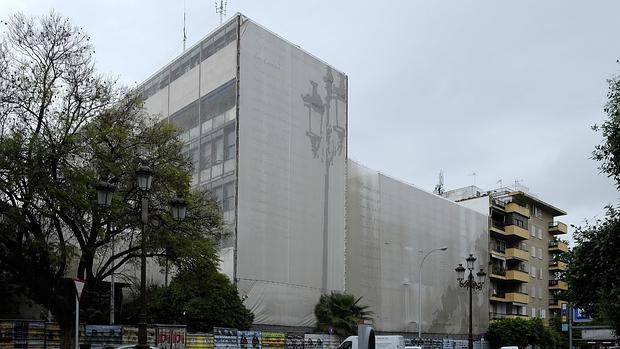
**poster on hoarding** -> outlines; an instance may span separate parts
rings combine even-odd
[[[156,328],[156,346],[162,349],[185,349],[185,344],[186,330],[184,326],[162,326],[158,325]]]
[[[214,349],[213,336],[212,334],[202,333],[187,333],[186,338],[186,349]]]
[[[49,322],[45,324],[45,349],[60,349],[61,333],[60,328],[58,324]]]
[[[304,334],[304,349],[332,349],[337,347],[339,343],[338,342],[338,338],[335,336],[327,334]]]
[[[262,337],[260,331],[238,331],[238,349],[262,349]]]
[[[122,326],[122,342],[125,346],[125,344],[138,344],[138,328],[133,326]],[[147,344],[155,346],[155,335],[156,337],[155,329],[148,327],[147,330]]]
[[[285,346],[285,339],[286,335],[284,333],[270,332],[262,332],[262,345],[263,349],[283,349]]]
[[[121,326],[116,325],[85,325],[85,342],[91,345],[91,349],[101,349],[105,347],[119,347],[122,343],[122,331]]]
[[[295,335],[287,335],[285,339],[285,348],[288,349],[303,349],[304,347],[304,338],[303,336]]]
[[[214,327],[213,332],[214,330],[214,349],[237,349],[238,345],[237,340],[238,329],[228,328]]]

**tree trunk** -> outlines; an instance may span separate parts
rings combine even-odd
[[[61,338],[60,339],[60,349],[76,349],[74,343],[74,337],[75,329],[74,320],[69,322],[59,322]]]

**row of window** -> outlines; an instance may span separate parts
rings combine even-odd
[[[194,67],[226,46],[230,43],[236,40],[237,29],[236,22],[232,21],[229,25],[220,29],[215,33],[204,40],[199,45],[170,65],[160,73],[141,86],[141,95],[145,100],[157,92],[162,89]]]
[[[538,278],[542,280],[543,278],[543,269],[541,268],[536,268],[535,266],[531,266],[530,269],[530,277],[535,278],[538,276]]]
[[[531,256],[534,258],[539,258],[541,261],[543,258],[542,252],[543,254],[542,248],[536,248],[535,246],[531,246]]]
[[[543,236],[543,229],[534,225],[531,225],[530,228],[531,237],[536,237],[541,240],[542,240]]]
[[[233,79],[220,87],[176,112],[170,116],[170,121],[180,130],[189,132],[187,136],[188,140],[198,137],[201,130],[206,133],[221,126],[235,117],[236,95],[236,81]]]

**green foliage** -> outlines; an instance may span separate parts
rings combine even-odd
[[[544,325],[541,319],[535,319],[515,318],[513,319],[504,319],[491,322],[487,332],[487,337],[490,343],[491,349],[499,348],[502,346],[511,346],[515,345],[523,349],[529,345],[538,345],[543,349],[560,349],[562,344],[561,335],[557,330]]]
[[[587,313],[600,320],[608,321],[620,333],[620,318],[616,315],[620,313],[620,268],[620,259],[616,257],[620,249],[620,211],[613,207],[608,207],[605,219],[596,221],[583,227],[577,227],[574,232],[575,246],[572,251],[566,279],[569,285],[568,296],[574,306],[585,309]]]
[[[361,305],[362,296],[356,299],[354,295],[336,292],[332,292],[330,295],[325,294],[321,295],[319,302],[315,307],[315,313],[317,320],[317,329],[322,332],[327,332],[331,326],[335,334],[340,337],[344,337],[357,334],[357,324],[358,320],[368,320],[372,319],[372,313],[367,305]]]
[[[37,19],[14,14],[2,28],[6,28],[0,48],[0,210],[4,218],[0,226],[0,264],[7,282],[24,288],[25,296],[50,310],[63,329],[71,328],[73,320],[73,287],[66,277],[79,277],[86,280],[82,303],[85,308],[95,303],[93,299],[100,297],[104,279],[138,259],[142,226],[139,213],[140,191],[136,186],[135,171],[140,162],[149,166],[154,172],[153,186],[149,194],[149,222],[146,227],[148,257],[163,257],[188,263],[200,253],[202,263],[216,264],[216,257],[210,244],[219,237],[221,221],[217,206],[204,192],[190,191],[191,164],[182,151],[183,144],[177,139],[175,131],[169,124],[157,122],[142,111],[141,100],[129,91],[116,87],[115,82],[95,72],[93,50],[87,35],[64,18],[53,13]],[[117,186],[110,209],[98,208],[92,183],[102,178]],[[167,204],[178,192],[188,201],[187,219],[181,223],[173,222]],[[113,239],[117,249],[111,248]]]
[[[607,97],[608,101],[603,111],[609,116],[601,125],[593,125],[592,129],[601,133],[603,137],[603,142],[595,147],[593,154],[593,159],[600,162],[599,169],[609,177],[615,180],[617,188],[620,189],[620,80],[617,76],[608,80],[608,90]]]
[[[243,304],[236,288],[225,275],[219,273],[209,260],[204,263],[200,262],[187,264],[182,263],[179,272],[173,279],[169,287],[161,286],[153,286],[149,288],[148,297],[148,313],[150,323],[176,323],[187,324],[189,331],[206,332],[212,331],[213,326],[224,327],[231,327],[244,330],[249,328],[252,324],[254,316]],[[137,322],[139,311],[139,301],[137,298],[126,306],[124,312],[124,320],[128,323]]]

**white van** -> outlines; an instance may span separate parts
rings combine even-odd
[[[375,336],[375,349],[405,349],[405,342],[403,336],[393,335],[386,336]],[[338,349],[358,349],[358,336],[349,336],[339,345]]]

